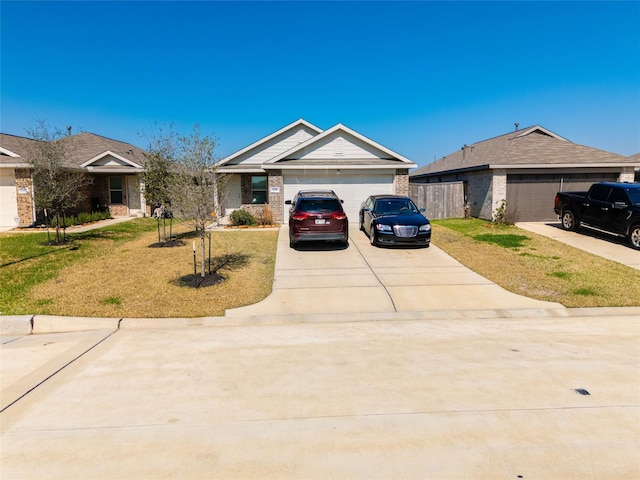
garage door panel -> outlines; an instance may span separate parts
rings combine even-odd
[[[357,222],[360,205],[370,194],[393,194],[393,174],[346,174],[342,173],[330,175],[306,175],[302,174],[284,175],[284,200],[291,200],[299,190],[320,189],[333,189],[343,202],[343,207],[350,221]],[[289,206],[285,205],[283,218],[287,219]]]
[[[507,210],[515,214],[516,221],[556,221],[557,217],[553,211],[553,206],[555,195],[558,191],[586,191],[593,183],[601,181],[617,181],[617,175],[608,173],[596,174],[572,174],[562,175],[558,174],[522,175],[507,175]]]

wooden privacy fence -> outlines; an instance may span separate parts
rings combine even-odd
[[[434,183],[409,183],[409,196],[419,208],[424,208],[426,217],[433,220],[452,218],[465,218],[464,182],[458,182]]]

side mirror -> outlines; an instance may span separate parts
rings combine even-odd
[[[371,209],[367,207],[366,207],[362,210],[366,212],[371,212]]]
[[[425,212],[427,210],[424,208],[419,208],[420,213],[421,212]]]
[[[340,201],[342,205],[344,202],[341,198]]]
[[[285,203],[287,205],[291,205],[292,203],[292,201],[290,200],[286,200]]]

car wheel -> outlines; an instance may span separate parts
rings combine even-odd
[[[369,232],[369,236],[370,244],[373,246],[377,245],[376,244],[373,224],[372,224]]]
[[[297,242],[295,242],[290,236],[290,243],[289,241],[290,248],[291,248],[295,249],[297,244]]]
[[[562,228],[565,230],[574,231],[576,230],[579,222],[577,220],[572,210],[566,210],[562,213],[561,222]]]
[[[631,245],[634,249],[640,249],[640,224],[636,224],[631,227],[629,233],[629,241]]]
[[[360,231],[364,231],[363,216],[362,212],[359,216],[359,229]]]

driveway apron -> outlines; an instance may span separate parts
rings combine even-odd
[[[535,300],[509,292],[464,266],[434,245],[428,248],[380,248],[371,246],[367,236],[352,224],[348,249],[333,244],[303,245],[296,250],[289,247],[287,225],[281,227],[278,240],[273,289],[271,295],[259,303],[226,311],[226,316],[306,314],[410,312],[414,311],[451,310],[564,308],[560,304]]]

